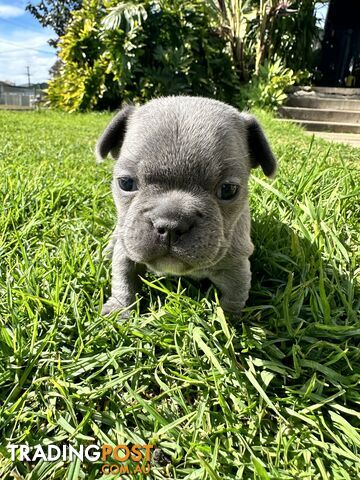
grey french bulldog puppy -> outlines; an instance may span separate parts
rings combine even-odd
[[[248,180],[251,169],[260,165],[267,176],[272,176],[276,169],[276,160],[256,118],[219,101],[201,97],[173,96],[155,99],[140,107],[126,106],[114,117],[98,141],[96,151],[98,161],[102,161],[109,153],[116,161],[113,174],[112,189],[118,215],[117,223],[112,238],[112,292],[101,312],[105,315],[131,305],[139,288],[139,276],[147,269],[160,274],[186,275],[198,279],[209,278],[221,292],[221,305],[226,312],[238,314],[244,306],[249,294],[251,275],[249,258],[253,251],[250,235],[250,216],[248,202]]]

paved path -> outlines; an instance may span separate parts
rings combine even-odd
[[[360,134],[341,133],[325,132],[312,132],[308,131],[308,133],[312,135],[313,134],[316,136],[320,137],[328,141],[339,143],[347,144],[360,148]]]

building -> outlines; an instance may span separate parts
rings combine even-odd
[[[335,87],[355,87],[360,88],[360,0],[330,0],[326,21],[319,68],[321,73],[320,84],[324,86]]]
[[[44,94],[43,91],[48,85],[45,83],[39,84],[35,84],[28,86],[17,86],[8,82],[0,81],[0,108],[8,108],[27,109],[34,108],[34,100],[38,97],[42,98]]]

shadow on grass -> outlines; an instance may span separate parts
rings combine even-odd
[[[255,248],[251,258],[252,282],[248,301],[242,315],[242,320],[267,320],[269,326],[282,327],[293,335],[300,321],[306,321],[308,324],[318,322],[326,325],[345,326],[357,319],[357,306],[356,301],[360,296],[360,290],[348,273],[342,272],[335,259],[327,259],[316,244],[299,235],[288,226],[272,216],[263,216],[252,220],[252,238]],[[211,301],[216,301],[215,288],[210,280],[204,279],[199,281],[182,277],[180,283],[188,296],[194,299],[200,299],[205,296]],[[175,292],[179,287],[179,278],[168,277],[161,280],[170,289]],[[141,311],[145,313],[151,303],[148,297],[149,291],[145,285],[141,302]],[[160,295],[160,299],[163,303],[167,295]],[[156,279],[154,275],[150,274],[148,279]],[[108,288],[106,294],[110,294],[110,288]]]
[[[270,304],[282,315],[289,330],[294,330],[296,322],[303,320],[323,323],[330,325],[346,325],[356,320],[357,316],[356,301],[360,293],[349,273],[343,271],[343,264],[336,258],[327,258],[323,248],[301,236],[287,225],[279,221],[272,216],[262,216],[253,220],[252,227],[252,239],[255,246],[254,254],[251,258],[252,272],[252,285],[248,302],[245,311],[251,311],[252,307]],[[287,313],[282,309],[291,303],[295,309]]]
[[[341,397],[347,405],[359,400],[357,386],[360,380],[359,350],[360,326],[358,315],[360,292],[349,274],[345,274],[336,258],[327,259],[319,246],[303,237],[271,215],[254,218],[252,225],[252,238],[255,248],[251,261],[252,269],[252,284],[248,301],[240,320],[228,320],[236,333],[233,344],[239,355],[250,356],[263,366],[275,362],[274,371],[281,375],[283,366],[287,372],[273,390],[280,397],[286,395],[285,384],[295,395],[304,396],[315,402],[323,402],[327,398]],[[216,291],[209,280],[197,281],[181,278],[181,290],[195,301],[205,297],[212,302],[216,301]],[[167,278],[161,281],[172,291],[179,291],[179,279]],[[145,289],[142,306],[145,312],[149,305],[149,289]],[[167,295],[159,293],[159,303],[165,305]]]

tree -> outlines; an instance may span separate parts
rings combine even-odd
[[[43,27],[52,27],[58,37],[60,37],[64,35],[71,18],[71,12],[79,9],[83,3],[82,0],[43,0],[34,5],[33,2],[28,2],[26,9],[40,22]],[[55,46],[57,45],[58,39],[51,39],[49,42],[50,45]]]
[[[63,66],[63,62],[59,59],[57,58],[55,62],[51,67],[49,70],[49,75],[50,73],[51,78],[53,78],[57,77],[61,75],[61,69]]]

